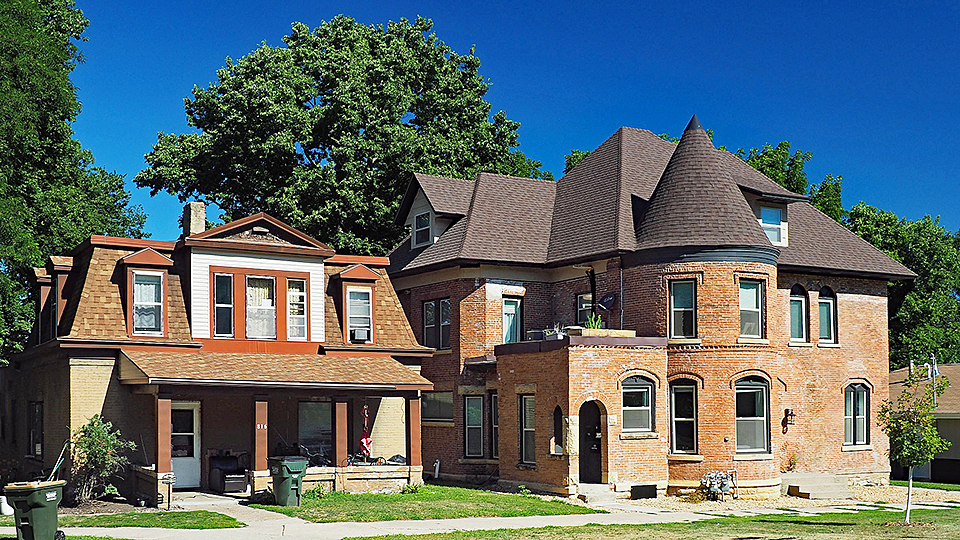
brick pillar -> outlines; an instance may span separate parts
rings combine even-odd
[[[333,439],[334,466],[345,466],[348,455],[348,403],[344,400],[336,398],[333,402]]]
[[[262,471],[267,470],[268,440],[268,404],[266,396],[262,395],[255,395],[253,398],[253,417],[254,421],[252,438],[253,448],[251,466],[254,471]]]
[[[422,466],[421,438],[421,407],[419,395],[415,395],[406,397],[406,440],[407,458],[409,466]]]
[[[167,396],[159,395],[156,400],[157,436],[157,447],[156,451],[157,461],[157,473],[165,473],[172,472],[172,461],[171,457],[172,443],[171,439],[172,425],[172,400]]]

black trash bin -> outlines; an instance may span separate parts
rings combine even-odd
[[[5,486],[4,493],[9,503],[14,509],[18,540],[59,540],[65,538],[64,532],[57,530],[58,524],[57,508],[62,499],[62,492],[66,482],[62,480],[58,481],[12,483]]]
[[[268,457],[268,463],[273,483],[273,489],[277,505],[282,506],[299,506],[302,494],[302,481],[308,465],[308,459],[298,456],[281,456],[279,457]]]

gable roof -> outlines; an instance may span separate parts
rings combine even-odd
[[[159,253],[151,248],[145,248],[141,250],[123,257],[119,260],[124,264],[132,266],[172,266],[174,263],[172,259]]]
[[[960,416],[960,364],[938,364],[938,369],[941,375],[946,377],[951,383],[943,395],[938,398],[938,406],[934,414],[935,416],[950,415],[955,418]],[[904,388],[904,383],[909,375],[909,368],[904,368],[890,372],[889,395],[890,400],[896,400]]]
[[[681,139],[684,148],[647,130],[622,127],[557,182],[483,174],[470,181],[415,174],[404,199],[407,211],[420,188],[434,206],[439,205],[456,218],[435,243],[413,249],[408,237],[390,253],[390,273],[396,276],[463,263],[492,263],[559,266],[664,246],[757,246],[780,251],[779,264],[795,270],[810,269],[891,279],[913,278],[914,273],[811,206],[805,196],[790,192],[728,151],[716,149],[695,118]],[[767,239],[745,199],[743,191],[758,195],[760,199],[788,204],[789,246],[774,248]],[[403,205],[396,222],[404,223]]]
[[[334,250],[325,244],[272,216],[261,212],[191,235],[183,240],[187,246],[218,247],[232,247],[228,244],[241,243],[246,249],[299,253],[329,257],[334,254]]]

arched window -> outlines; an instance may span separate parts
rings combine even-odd
[[[670,382],[671,410],[671,451],[675,454],[697,454],[697,415],[696,382],[688,379],[679,379]]]
[[[624,380],[622,384],[622,404],[623,432],[631,432],[653,431],[654,423],[654,385],[652,381],[640,376],[633,376]]]
[[[868,389],[862,384],[856,383],[846,387],[844,394],[845,405],[844,424],[844,445],[864,445],[869,443],[869,396]]]
[[[558,455],[563,455],[563,414],[560,405],[554,408],[553,417],[553,428],[552,453]]]
[[[762,453],[769,452],[770,431],[769,426],[769,385],[767,381],[759,377],[746,377],[737,381],[735,385],[736,451],[740,453]]]
[[[819,326],[820,328],[819,341],[825,343],[837,343],[837,297],[833,290],[828,287],[822,287],[819,293]]]
[[[803,286],[797,284],[792,287],[790,294],[790,340],[796,342],[804,342],[808,341],[807,328],[808,330],[807,299],[807,292]]]

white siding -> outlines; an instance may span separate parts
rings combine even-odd
[[[191,266],[190,295],[192,335],[194,339],[211,337],[210,290],[210,266],[216,266],[258,270],[286,271],[310,273],[308,306],[310,317],[309,321],[311,341],[321,343],[324,339],[324,316],[325,284],[324,265],[321,259],[288,255],[254,254],[235,252],[203,250],[194,248],[191,253]],[[285,299],[278,299],[278,309],[285,309]],[[243,298],[237,298],[234,302],[242,302]],[[243,333],[238,329],[237,336]]]

